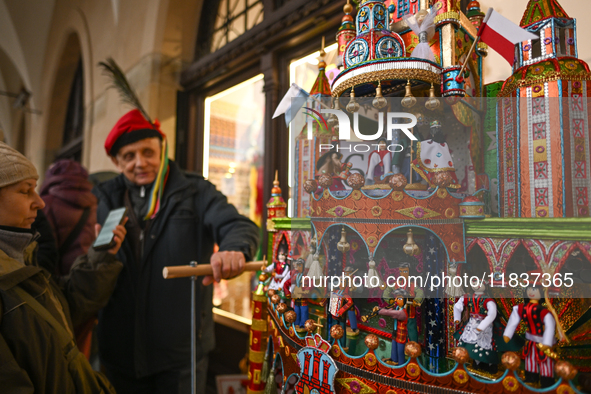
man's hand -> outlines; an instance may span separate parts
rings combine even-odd
[[[231,251],[224,251],[215,253],[211,256],[210,263],[213,270],[213,275],[204,277],[202,283],[206,286],[214,282],[220,282],[221,279],[226,279],[231,278],[243,272],[245,268],[245,258],[243,252]]]
[[[127,216],[121,224],[116,226],[114,230],[113,229],[115,246],[107,250],[107,252],[114,255],[118,252],[127,233],[127,231],[124,227],[128,220]],[[97,237],[102,227],[100,224],[95,224],[95,237]]]

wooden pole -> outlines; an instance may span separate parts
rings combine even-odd
[[[197,276],[204,276],[213,275],[213,270],[210,264],[200,264],[193,267],[189,265],[179,266],[172,266],[164,267],[163,271],[163,275],[164,279],[169,279],[186,277]],[[249,262],[245,264],[245,271],[251,272],[255,272],[262,269],[264,262],[262,261],[257,261],[255,262]]]
[[[469,58],[473,51],[476,45],[480,38],[480,36],[477,36],[474,41],[468,53],[460,71],[457,77],[456,76],[456,81],[460,82],[464,79],[462,75],[464,71],[469,60]]]

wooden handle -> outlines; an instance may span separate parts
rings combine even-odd
[[[180,278],[184,277],[213,275],[213,271],[210,264],[200,264],[194,267],[188,265],[182,266],[172,266],[164,267],[163,271],[163,275],[164,279]],[[253,272],[260,270],[263,265],[263,261],[258,261],[254,262],[249,262],[245,264],[245,271]]]

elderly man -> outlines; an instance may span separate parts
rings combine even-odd
[[[190,280],[163,280],[162,267],[172,265],[186,265],[193,261],[213,264],[214,275],[203,279],[197,291],[198,319],[198,381],[202,386],[198,392],[204,392],[209,351],[214,347],[211,282],[235,276],[243,271],[245,262],[254,255],[258,242],[258,228],[253,222],[241,215],[213,185],[200,176],[183,173],[173,161],[169,161],[166,154],[164,134],[159,130],[157,122],[150,123],[136,110],[131,110],[120,119],[107,137],[105,148],[112,161],[121,172],[119,176],[96,187],[94,191],[99,200],[97,219],[102,224],[110,210],[124,206],[128,208],[127,238],[117,256],[125,264],[112,298],[99,317],[98,336],[100,357],[108,376],[119,393],[188,393],[190,389]],[[213,254],[214,244],[219,245],[219,251]]]

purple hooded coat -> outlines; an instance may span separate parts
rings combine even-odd
[[[87,253],[95,238],[95,230],[97,203],[97,198],[91,193],[92,185],[88,180],[88,171],[75,161],[63,159],[56,162],[47,170],[40,194],[46,205],[44,211],[54,231],[58,248],[60,248],[81,218],[85,208],[90,208],[90,214],[81,232],[68,249],[61,257],[56,269],[58,276],[67,275],[74,261],[79,255]]]

